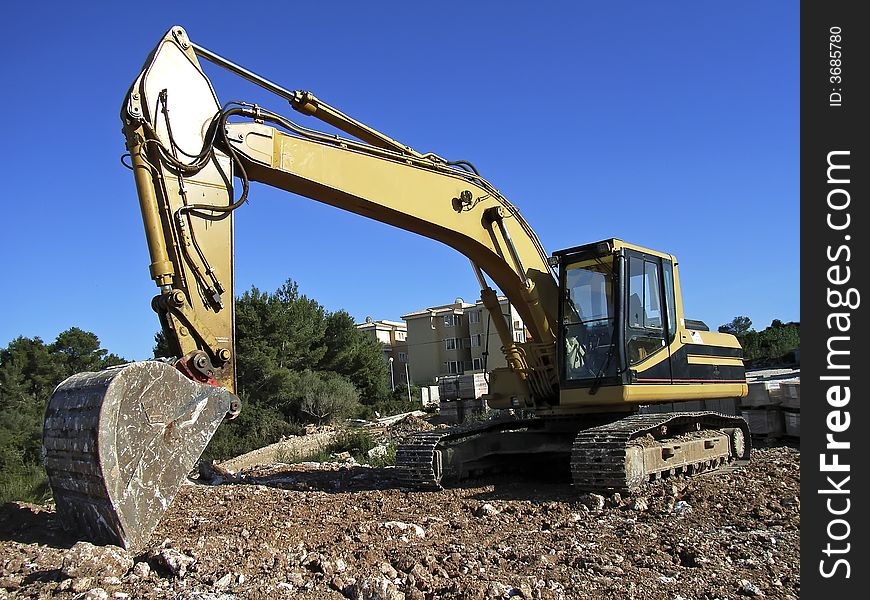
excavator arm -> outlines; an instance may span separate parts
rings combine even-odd
[[[132,87],[122,112],[151,258],[151,275],[162,292],[153,300],[168,340],[181,358],[177,366],[202,382],[212,380],[234,391],[232,302],[222,298],[232,298],[232,212],[243,203],[251,180],[294,193],[440,241],[468,257],[480,283],[483,302],[491,312],[511,370],[519,382],[520,394],[541,400],[556,395],[555,349],[558,288],[539,239],[514,206],[465,161],[449,162],[433,154],[424,155],[329,106],[309,92],[288,91],[190,42],[182,28],[175,27],[163,38]],[[230,103],[221,109],[197,59],[199,55],[250,80],[286,99],[294,109],[358,138],[353,140],[303,127],[283,116],[253,105]],[[497,299],[484,274],[488,275],[523,317],[534,342],[520,343],[513,340]],[[242,191],[235,200],[232,185],[233,172],[242,181]]]

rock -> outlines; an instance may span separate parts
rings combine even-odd
[[[78,542],[64,555],[61,569],[62,573],[69,578],[102,576],[111,577],[120,577],[127,573],[133,566],[133,559],[126,550],[116,546],[96,546],[87,542]]]
[[[72,582],[69,589],[75,593],[82,593],[92,588],[94,581],[92,577],[83,577],[72,580]]]
[[[102,580],[102,585],[108,587],[113,587],[121,585],[121,579],[117,577],[104,577]]]
[[[500,511],[491,504],[485,503],[476,509],[475,515],[479,517],[487,517],[497,515]]]
[[[156,554],[155,558],[159,565],[163,567],[174,577],[184,577],[192,565],[196,562],[194,558],[188,556],[172,548],[166,548],[161,550]]]
[[[382,562],[379,566],[379,570],[380,570],[382,574],[392,581],[398,577],[398,573],[393,566],[386,562]]]
[[[392,563],[397,569],[407,573],[409,573],[416,563],[415,563],[414,559],[406,554],[402,554]],[[456,553],[453,553],[459,558],[460,562],[462,559],[460,555]]]
[[[368,458],[378,458],[386,456],[388,451],[388,447],[384,445],[379,445],[372,448],[367,452]]]
[[[537,557],[537,562],[541,565],[554,565],[557,561],[557,556],[550,554],[542,554]]]
[[[692,508],[690,504],[684,500],[680,500],[674,504],[673,512],[679,514],[691,512]]]
[[[346,452],[341,452],[333,455],[334,458],[339,461],[346,461],[352,458],[350,452],[344,451]]]
[[[236,475],[232,472],[214,462],[201,461],[198,465],[199,476],[200,480],[208,482],[213,485],[219,485],[227,481],[232,481],[236,479]]]
[[[431,576],[422,564],[416,563],[409,572],[409,576],[413,578],[416,583],[416,587],[417,587],[424,591],[428,591],[430,587]]]
[[[74,600],[108,600],[108,594],[105,589],[99,588],[94,588],[89,590],[74,597]]]
[[[628,506],[629,509],[639,512],[644,512],[648,510],[649,506],[647,499],[643,497],[636,497],[631,500]]]
[[[742,595],[754,597],[761,597],[765,596],[764,592],[754,584],[747,580],[740,580],[740,587],[738,591],[739,594]]]
[[[291,584],[297,588],[302,588],[305,584],[305,580],[303,574],[299,572],[291,572],[287,577],[287,582]]]
[[[369,577],[353,584],[348,587],[348,596],[353,600],[405,600],[405,594],[399,591],[392,582],[381,576],[380,578],[374,577]]]
[[[227,588],[231,586],[233,582],[233,577],[231,573],[227,573],[220,578],[214,583],[214,587],[219,588]]]
[[[402,532],[409,532],[419,538],[425,538],[425,531],[421,526],[414,524],[410,524],[397,521],[389,521],[382,524],[382,527],[389,529],[396,529]]]
[[[331,579],[329,583],[330,587],[338,591],[344,595],[345,591],[348,587],[348,583],[343,577],[336,575]],[[289,585],[288,583],[284,585]]]
[[[591,493],[581,495],[578,499],[579,502],[591,510],[603,510],[605,503],[605,499],[602,495]]]
[[[150,567],[148,563],[144,561],[135,564],[133,568],[133,574],[142,579],[147,579],[150,575],[151,571]]]
[[[337,573],[342,573],[347,570],[347,564],[342,558],[338,558],[333,561],[334,568]]]
[[[20,588],[23,578],[22,576],[7,576],[5,577],[0,577],[0,589],[4,589],[10,591],[14,591]]]
[[[597,572],[602,574],[614,576],[620,576],[624,575],[624,570],[620,567],[612,565],[603,565],[593,564],[592,569]]]

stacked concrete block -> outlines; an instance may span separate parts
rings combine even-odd
[[[800,381],[783,382],[781,386],[782,392],[781,396],[782,400],[781,405],[784,411],[785,425],[785,434],[790,437],[800,438]]]
[[[461,422],[462,417],[461,408],[462,410],[462,405],[461,401],[453,400],[441,400],[439,407],[439,415],[446,423],[457,423]]]
[[[741,406],[745,408],[768,408],[774,406],[778,406],[781,402],[781,384],[778,382],[768,382],[749,383],[749,395],[743,399]]]
[[[440,378],[438,384],[440,400],[474,399],[478,399],[488,392],[488,385],[484,373],[474,373],[472,374],[445,376]]]
[[[438,405],[440,401],[439,388],[436,384],[432,386],[422,386],[421,389],[422,402],[423,406]]]
[[[800,381],[783,382],[780,387],[781,391],[781,404],[784,409],[800,411]]]
[[[439,378],[438,393],[440,400],[440,413],[443,419],[452,423],[461,423],[473,415],[483,413],[488,409],[483,397],[488,391],[488,385],[484,373],[474,373],[461,375],[447,376]]]
[[[746,420],[753,435],[771,438],[777,438],[782,436],[785,431],[785,425],[783,413],[780,409],[774,408],[759,408],[757,409],[745,409],[742,414]]]
[[[481,398],[477,399],[441,400],[439,407],[439,414],[443,421],[450,423],[461,423],[476,415],[484,414],[488,408],[485,400]]]
[[[789,412],[784,411],[783,413],[785,422],[785,434],[790,437],[800,438],[800,412]]]
[[[752,434],[757,436],[777,438],[785,435],[791,437],[799,438],[800,408],[800,380],[789,380],[787,381],[769,381],[749,383],[749,395],[742,401],[742,414],[748,423]]]

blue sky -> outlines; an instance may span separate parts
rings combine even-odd
[[[743,313],[762,329],[773,319],[799,320],[799,10],[797,2],[635,2],[553,3],[474,2],[429,4],[407,3],[273,3],[239,4],[154,2],[125,11],[116,3],[58,3],[55,8],[14,3],[7,8],[0,69],[7,113],[0,149],[6,179],[0,246],[5,265],[0,303],[0,346],[19,335],[53,338],[71,325],[96,332],[107,349],[131,359],[148,358],[158,322],[149,305],[156,290],[148,275],[148,258],[132,176],[118,161],[125,148],[118,117],[121,100],[150,50],[169,27],[180,23],[195,41],[291,89],[307,89],[351,115],[421,151],[470,161],[521,210],[549,252],[611,236],[678,255],[687,317],[705,320],[713,328]],[[254,285],[271,292],[289,278],[330,310],[346,309],[356,318],[397,319],[403,313],[479,294],[467,260],[444,245],[301,198],[254,184],[250,202],[236,213],[236,294]],[[207,67],[221,101],[249,100],[286,113],[294,112],[253,86]]]

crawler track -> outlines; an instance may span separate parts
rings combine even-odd
[[[541,420],[533,419],[521,420],[495,421],[474,423],[410,434],[398,447],[396,453],[396,465],[398,478],[403,485],[420,490],[441,490],[442,479],[451,472],[450,466],[442,461],[443,452],[448,449],[450,445],[467,441],[479,435],[514,430],[521,430],[540,424]]]
[[[738,429],[743,432],[744,444],[748,444],[750,439],[748,427],[743,419],[716,413],[658,413],[633,415],[608,424],[580,431],[574,441],[571,464],[572,478],[576,488],[588,491],[630,491],[652,479],[673,474],[672,468],[643,472],[628,473],[626,457],[629,445],[640,438],[649,435],[666,443],[667,436],[685,432],[727,429]],[[704,464],[680,466],[685,473],[719,467],[704,460]],[[735,454],[731,460],[748,458],[749,449],[747,445]]]
[[[573,482],[578,490],[603,492],[630,491],[653,479],[679,473],[691,474],[715,469],[739,459],[748,459],[750,438],[747,424],[742,418],[707,412],[689,413],[639,414],[621,418],[603,425],[581,429],[563,450],[571,456],[570,470]],[[440,490],[443,482],[458,480],[463,470],[452,463],[451,448],[485,434],[542,429],[543,419],[520,420],[477,423],[417,433],[408,436],[398,448],[396,455],[397,476],[403,485],[420,490]],[[633,446],[663,447],[674,443],[675,436],[682,436],[681,440],[698,439],[711,432],[724,430],[735,432],[736,439],[729,439],[730,452],[709,457],[701,457],[693,463],[677,462],[675,466],[643,468],[626,459]]]

